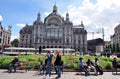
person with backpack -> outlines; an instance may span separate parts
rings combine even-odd
[[[53,55],[51,51],[48,51],[47,56],[47,60],[45,61],[46,65],[46,71],[45,78],[43,79],[47,79],[46,78],[49,73],[49,78],[51,79],[52,77],[51,78],[52,66],[52,59]]]

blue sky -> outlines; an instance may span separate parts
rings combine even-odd
[[[41,18],[43,22],[44,20],[44,19],[52,10],[54,4],[56,4],[58,8],[58,12],[64,17],[66,12],[68,12],[70,16],[70,20],[72,21],[74,25],[77,25],[81,23],[82,20],[84,22],[85,28],[88,32],[88,40],[91,39],[93,39],[92,34],[89,32],[99,32],[99,34],[94,34],[94,38],[102,38],[102,33],[101,31],[103,27],[105,31],[105,40],[110,40],[110,34],[111,36],[114,32],[114,27],[118,25],[120,22],[120,14],[119,16],[120,10],[119,12],[120,4],[119,6],[120,0],[68,0],[70,1],[64,0],[1,0],[0,3],[0,21],[1,21],[3,26],[7,29],[8,26],[11,25],[12,25],[12,33],[11,40],[13,40],[15,38],[19,38],[19,32],[22,27],[26,24],[30,24],[31,25],[36,20],[37,14],[39,11],[41,14]]]

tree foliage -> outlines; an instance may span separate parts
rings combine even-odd
[[[117,42],[116,47],[116,52],[120,52],[119,45]]]
[[[115,53],[115,44],[113,42],[113,46],[112,49]]]
[[[120,52],[119,44],[117,43],[118,44],[112,43],[114,44],[111,44],[105,47],[111,49],[112,52]]]
[[[17,47],[18,47],[19,42],[18,39],[14,39],[11,43],[12,46]]]

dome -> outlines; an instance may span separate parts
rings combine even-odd
[[[58,25],[62,24],[64,19],[63,18],[57,11],[57,6],[55,4],[53,7],[53,12],[51,13],[45,18],[44,23],[49,25],[53,24],[54,25]]]

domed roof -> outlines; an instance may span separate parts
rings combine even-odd
[[[40,15],[40,11],[39,13],[38,11],[37,18],[33,23],[34,24],[41,24],[42,23]]]
[[[57,6],[55,4],[53,7],[53,12],[51,13],[45,18],[44,23],[47,24],[54,24],[55,23],[56,24],[57,22],[58,25],[63,23],[64,18],[57,12]]]

